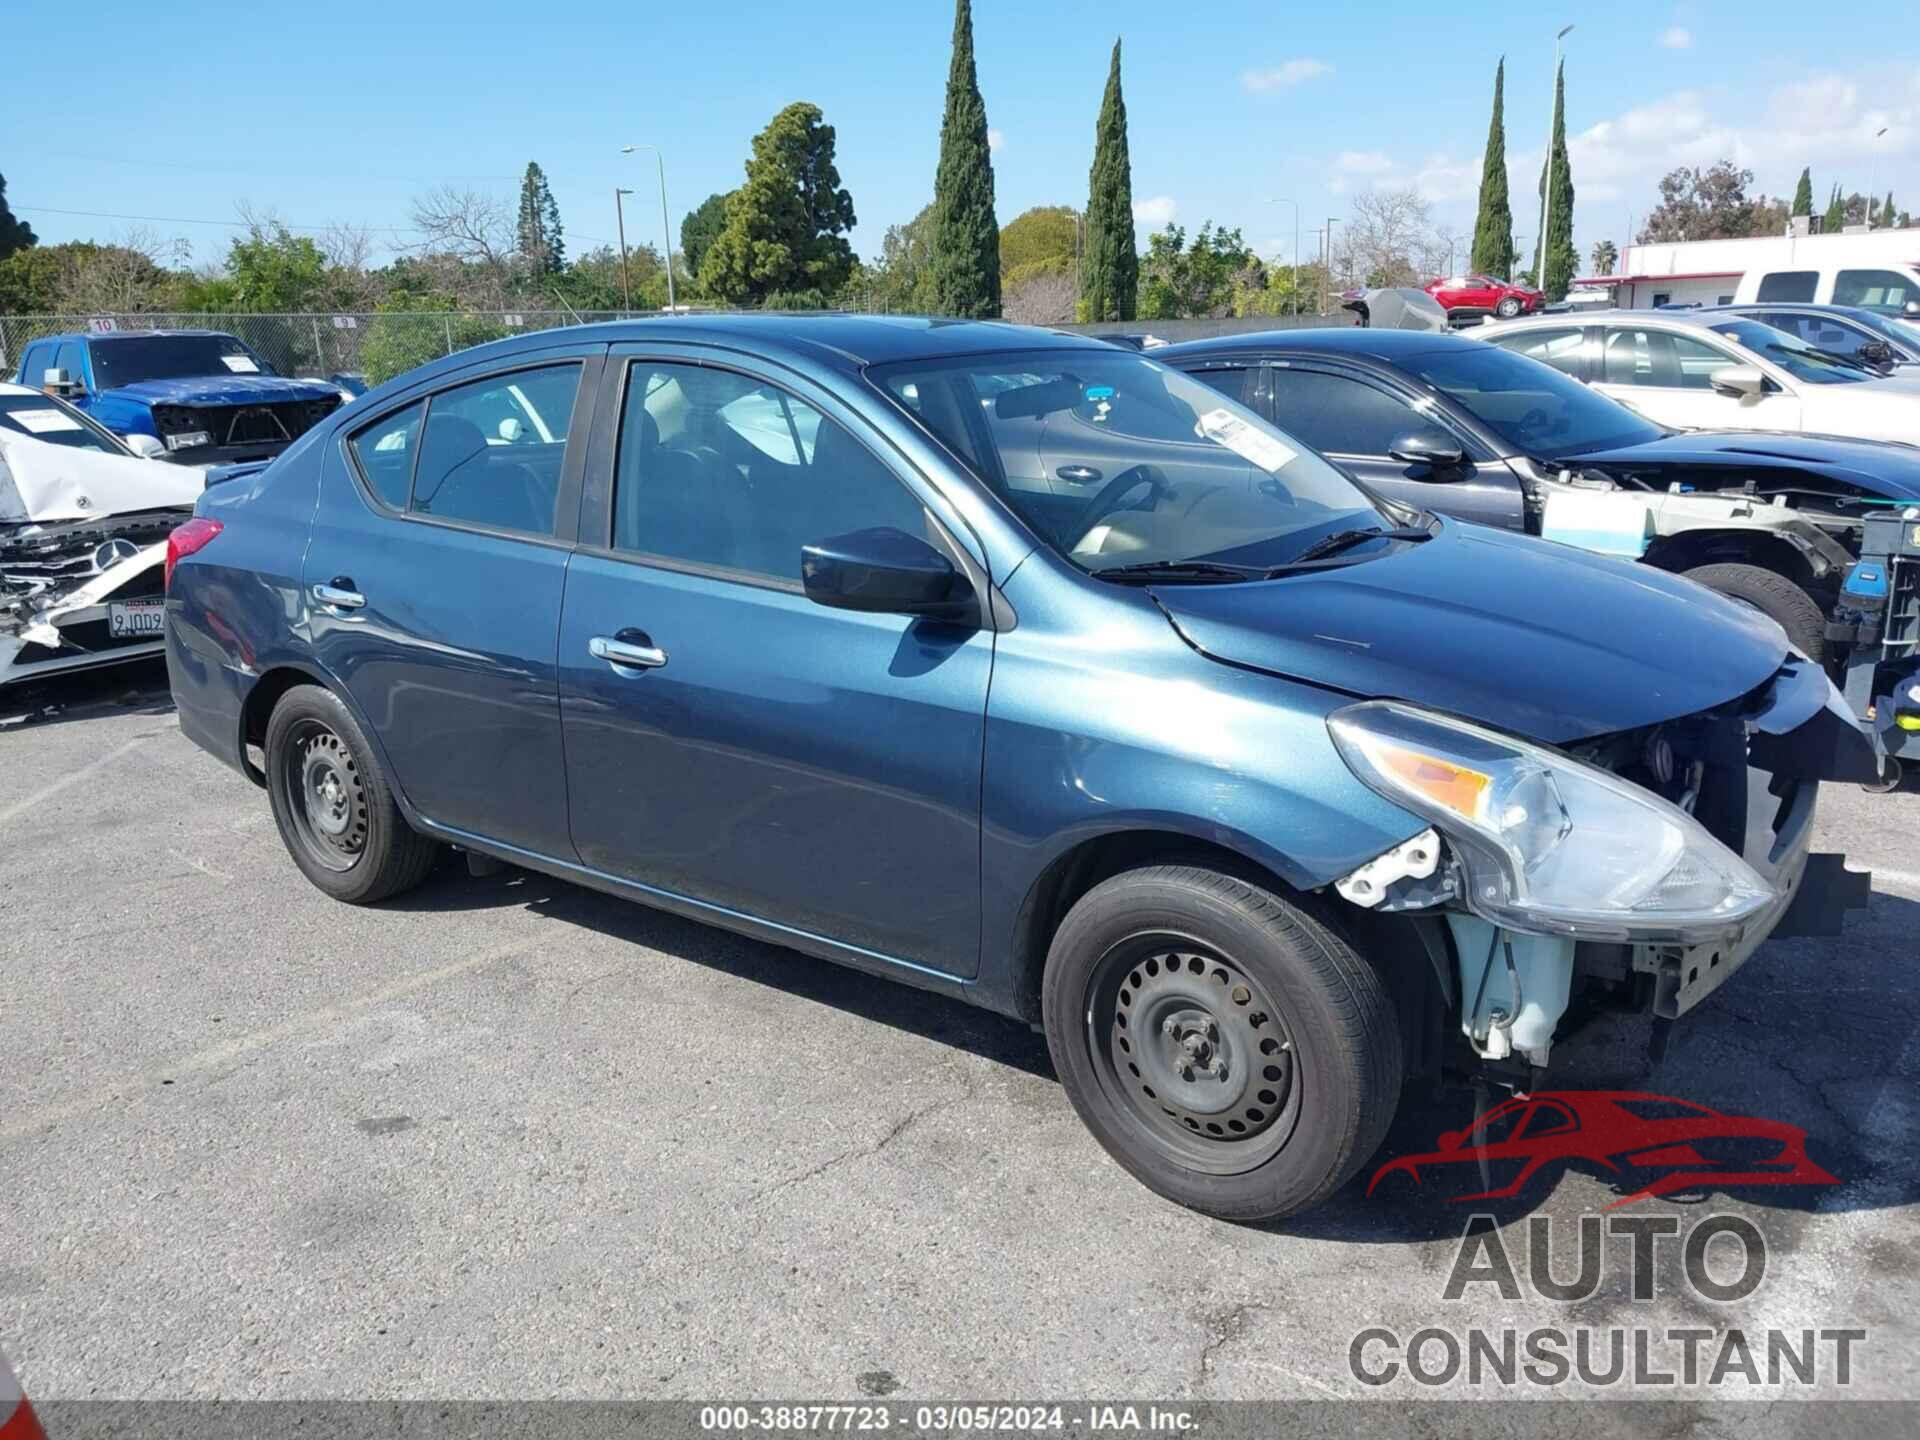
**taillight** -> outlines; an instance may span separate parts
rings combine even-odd
[[[180,559],[197,553],[221,533],[224,527],[221,521],[198,517],[194,517],[173,530],[168,537],[164,568],[164,588],[169,591],[176,565]]]

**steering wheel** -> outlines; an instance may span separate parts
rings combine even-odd
[[[1516,429],[1522,434],[1535,432],[1550,433],[1555,425],[1554,417],[1538,406],[1529,409],[1516,421]]]
[[[1129,468],[1107,483],[1090,501],[1077,530],[1067,548],[1075,551],[1102,519],[1118,508],[1121,501],[1143,483],[1151,486],[1156,506],[1160,497],[1171,493],[1171,484],[1157,466],[1143,463]]]

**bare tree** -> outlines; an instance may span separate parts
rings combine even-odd
[[[443,185],[414,200],[411,219],[415,229],[424,237],[420,250],[452,255],[463,262],[505,271],[512,256],[513,233],[504,206],[495,198],[473,190]]]
[[[115,243],[76,249],[56,283],[56,298],[62,312],[110,314],[140,313],[166,309],[171,303],[174,278],[169,268],[183,266],[192,254],[189,244],[179,237],[167,239],[150,230],[136,226]]]
[[[1062,267],[1044,270],[1021,279],[1007,290],[1003,297],[1003,318],[1017,324],[1049,325],[1072,322],[1079,288],[1071,270]]]
[[[1352,284],[1372,286],[1418,285],[1445,255],[1445,243],[1435,236],[1430,207],[1414,187],[1370,189],[1355,196],[1344,234],[1337,240],[1341,271]]]

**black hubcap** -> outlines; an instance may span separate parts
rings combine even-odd
[[[1286,1143],[1298,1113],[1299,1098],[1292,1035],[1266,989],[1229,958],[1176,937],[1142,937],[1110,952],[1099,971],[1088,1014],[1089,1038],[1106,1088],[1143,1127],[1155,1145],[1196,1168],[1231,1174],[1262,1162]]]
[[[283,778],[296,834],[308,854],[326,868],[344,871],[358,862],[367,841],[368,823],[364,787],[350,750],[336,733],[318,720],[303,720],[289,734],[283,759]]]

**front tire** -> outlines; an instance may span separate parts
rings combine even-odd
[[[1781,625],[1792,644],[1817,664],[1825,661],[1825,617],[1816,601],[1791,579],[1761,567],[1736,563],[1701,566],[1684,572],[1686,577],[1763,613]]]
[[[310,881],[334,899],[356,904],[373,904],[419,885],[430,870],[439,847],[406,824],[370,745],[350,710],[333,692],[314,684],[290,688],[278,701],[269,719],[264,746],[267,787],[276,825],[293,860]]]
[[[1522,302],[1516,298],[1509,296],[1500,300],[1496,306],[1496,314],[1502,319],[1510,319],[1520,315],[1522,308]]]
[[[1050,946],[1041,997],[1051,1057],[1076,1110],[1108,1154],[1158,1194],[1205,1213],[1236,1221],[1269,1220],[1309,1210],[1347,1181],[1375,1152],[1393,1116],[1403,1073],[1396,1012],[1379,976],[1328,924],[1266,888],[1206,868],[1164,865],[1124,873],[1093,888],[1071,909]]]

